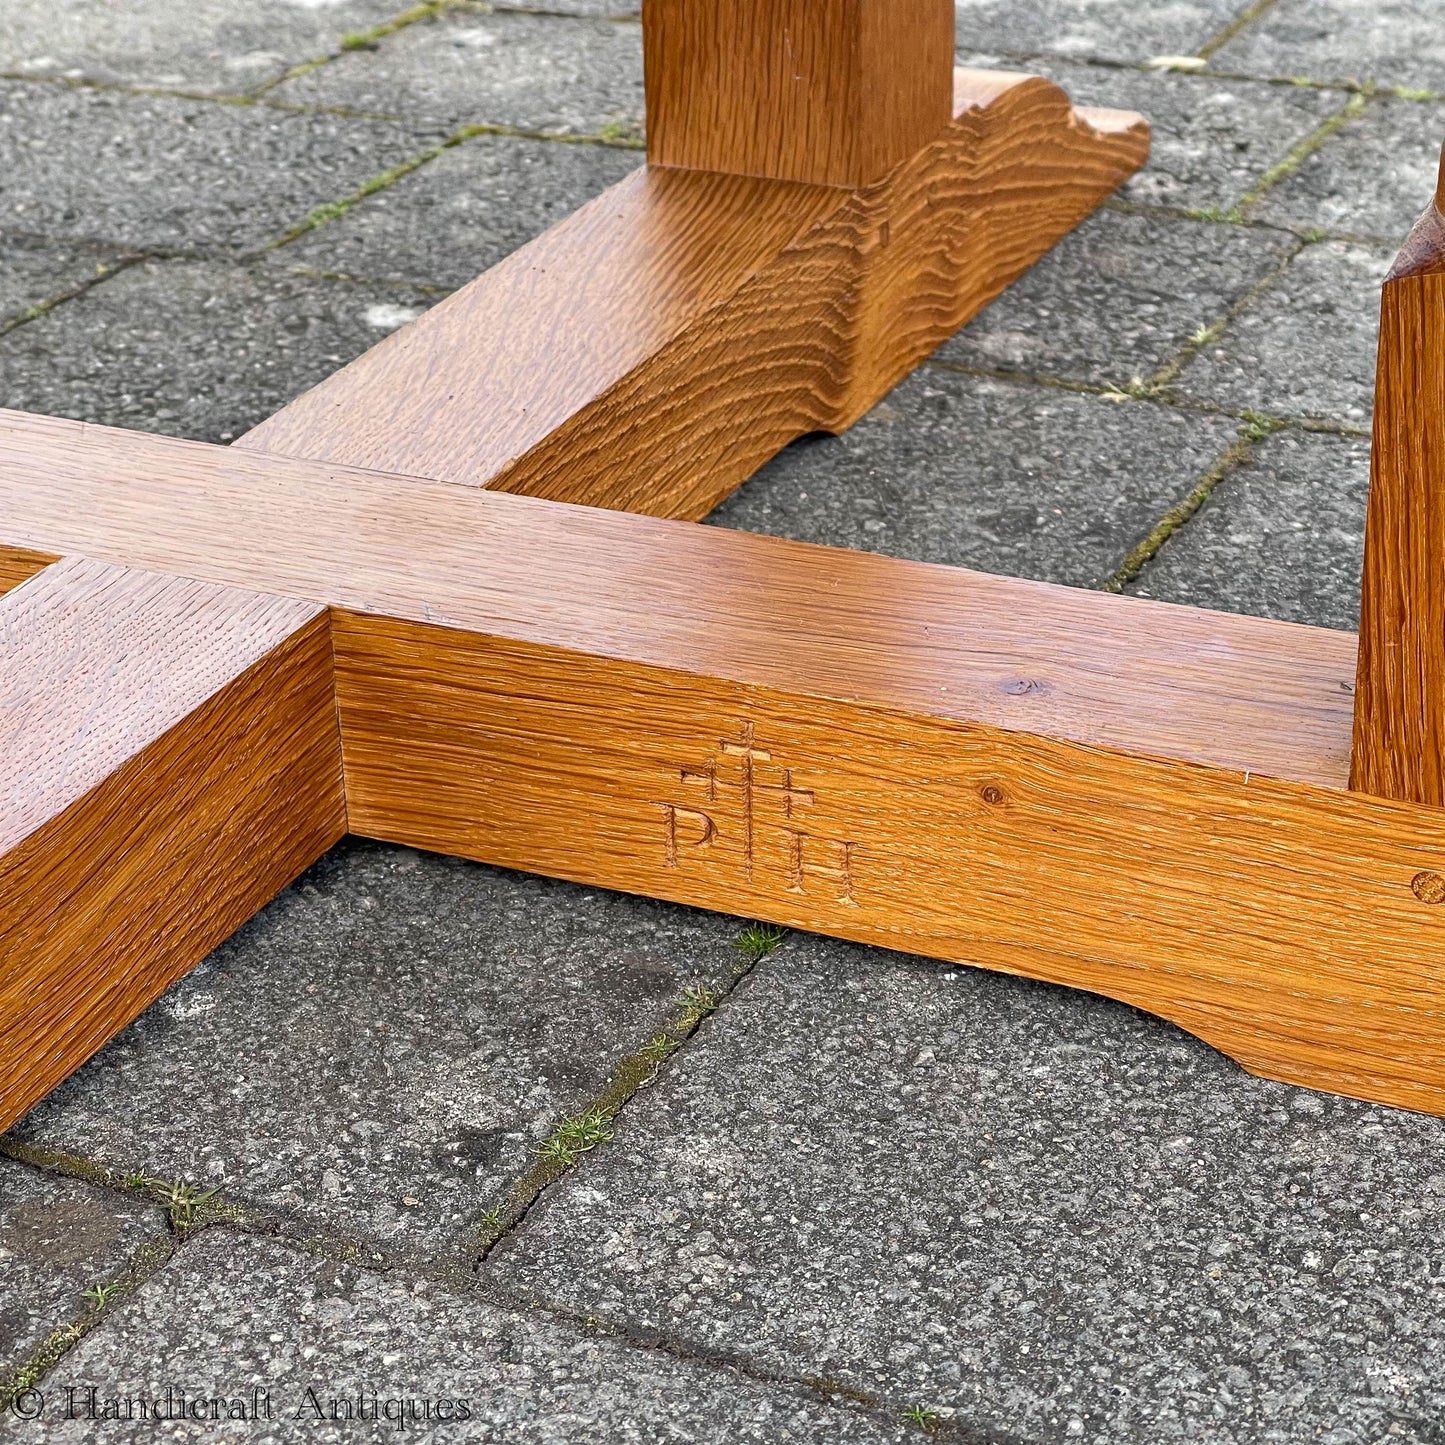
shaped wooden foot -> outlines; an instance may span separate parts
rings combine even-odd
[[[925,143],[868,184],[837,186],[651,163],[252,431],[238,444],[248,448],[668,517],[700,519],[785,444],[810,430],[843,430],[1089,213],[1147,159],[1148,125],[1132,113],[1074,110],[1060,88],[1040,78],[959,70],[950,119]]]

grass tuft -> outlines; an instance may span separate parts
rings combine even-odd
[[[121,1280],[107,1284],[99,1281],[83,1292],[82,1297],[93,1304],[97,1312],[103,1311],[113,1299],[127,1292],[129,1285],[129,1281]]]
[[[537,1149],[538,1157],[546,1162],[568,1168],[576,1164],[583,1155],[602,1143],[610,1141],[613,1137],[611,1111],[601,1106],[593,1106],[581,1114],[560,1122],[549,1137]]]
[[[749,963],[756,963],[778,948],[787,937],[787,931],[779,926],[761,923],[752,923],[742,928],[735,941],[735,946]]]
[[[935,1433],[938,1429],[942,1422],[940,1414],[935,1410],[920,1404],[915,1404],[903,1412],[903,1420],[918,1426],[929,1434]]]

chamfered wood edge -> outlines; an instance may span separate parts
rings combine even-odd
[[[1386,278],[1386,285],[1413,277],[1436,274],[1445,269],[1445,216],[1441,213],[1445,205],[1445,149],[1442,149],[1439,177],[1436,194],[1412,229]]]

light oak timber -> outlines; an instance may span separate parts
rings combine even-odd
[[[657,164],[855,188],[875,181],[935,138],[949,122],[955,34],[955,0],[648,0],[644,0],[643,23],[649,157]]]
[[[238,447],[662,516],[699,519],[787,443],[809,430],[843,430],[1113,191],[1148,155],[1148,125],[1132,113],[1074,110],[1059,87],[1037,77],[959,71],[953,119],[936,138],[873,184],[857,190],[658,166],[642,169],[241,438]]]
[[[0,1129],[17,1119],[344,834],[346,822],[326,614],[317,605],[73,558],[43,570],[0,600]]]
[[[0,559],[9,547],[77,554],[306,600],[364,615],[438,624],[582,654],[592,653],[704,675],[721,670],[739,681],[976,721],[1078,742],[1334,787],[1346,783],[1356,652],[1352,634],[1162,604],[765,537],[636,517],[0,410]]]
[[[1442,156],[1441,186],[1407,241],[1383,287],[1361,618],[1360,649],[1352,787],[1381,795],[1439,806],[1445,803],[1445,214],[1445,160]]]
[[[38,550],[83,551],[330,605],[351,829],[361,833],[1091,989],[1172,1018],[1262,1075],[1445,1113],[1445,813],[1345,791],[1355,639],[1347,635],[595,511],[10,415],[0,419],[0,542]]]

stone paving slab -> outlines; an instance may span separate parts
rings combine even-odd
[[[1151,159],[1118,193],[1124,200],[1176,208],[1228,211],[1348,100],[1338,92],[1217,79],[1175,72],[1152,72],[1042,60],[1021,65],[993,55],[973,55],[966,62],[992,68],[1023,69],[1044,74],[1064,87],[1077,104],[1134,110],[1146,116],[1152,127]]]
[[[85,1290],[126,1273],[136,1252],[149,1244],[167,1242],[166,1219],[161,1212],[108,1190],[57,1177],[0,1157],[0,1388],[32,1356],[52,1331],[86,1314]]]
[[[1400,245],[1434,194],[1445,127],[1445,105],[1377,98],[1311,155],[1265,199],[1253,214],[1260,220],[1308,231],[1318,229]]]
[[[1328,80],[1344,80],[1445,90],[1445,32],[1433,5],[1387,0],[1279,0],[1214,54],[1211,64],[1221,70]]]
[[[267,108],[30,83],[0,83],[0,229],[107,242],[131,248],[251,251],[275,239],[317,207],[347,195],[379,171],[416,155],[438,136],[420,124],[297,113]]]
[[[12,324],[33,308],[62,298],[123,259],[125,253],[113,249],[82,243],[60,243],[33,236],[0,234],[0,330]]]
[[[343,37],[389,19],[406,8],[405,0],[251,0],[240,6],[229,0],[123,0],[6,0],[0,8],[0,71],[238,94],[278,78],[292,65],[338,50]]]
[[[935,354],[939,360],[1115,386],[1150,377],[1175,358],[1199,330],[1216,322],[1289,254],[1296,242],[1274,232],[1104,211],[1096,213]]]
[[[994,50],[1007,55],[1045,54],[1141,62],[1157,55],[1192,55],[1233,21],[1241,8],[1241,0],[957,0],[959,48]]]
[[[639,18],[641,14],[641,0],[547,0],[546,6],[539,6],[532,0],[485,0],[492,10],[535,13],[540,10],[548,14],[614,19]]]
[[[568,144],[483,135],[447,151],[340,218],[271,255],[279,265],[302,265],[369,279],[391,279],[452,288],[463,285],[624,176],[644,160],[637,151],[592,144]]]
[[[1305,247],[1275,284],[1236,317],[1216,342],[1204,347],[1179,376],[1177,387],[1183,395],[1276,415],[1315,418],[1353,428],[1369,429],[1373,403],[1381,284],[1396,255],[1393,248],[1325,242]]]
[[[5,406],[215,442],[228,442],[416,316],[437,298],[411,288],[357,285],[218,261],[155,261],[132,267],[79,299],[0,338],[0,374]]]
[[[710,523],[909,558],[1089,586],[1106,578],[1162,512],[1181,500],[1236,437],[1234,420],[927,369],[913,375],[842,438],[810,437],[783,452],[711,515]]]
[[[897,1403],[916,1400],[952,1418],[968,1440],[1364,1441],[1430,1438],[1445,1405],[1445,1338],[1438,1242],[1445,1219],[1442,1121],[1261,1081],[1170,1025],[1100,998],[797,935],[749,978],[620,1126],[616,1141],[542,1201],[486,1268],[547,1299],[779,1373],[825,1375]]]
[[[738,923],[727,918],[380,845],[351,841],[340,846],[33,1111],[16,1130],[17,1137],[127,1169],[224,1188],[226,1197],[298,1217],[309,1229],[374,1240],[403,1252],[439,1251],[460,1238],[532,1162],[535,1147],[558,1122],[581,1111],[600,1093],[615,1065],[678,1017],[683,988],[699,981],[716,988],[732,979]]]
[[[1367,440],[1290,431],[1267,438],[1255,448],[1252,460],[1225,478],[1190,524],[1167,543],[1129,591],[1163,600],[1351,630],[1358,628],[1366,501],[1369,477],[1369,444]]]
[[[488,1441],[517,1445],[633,1445],[704,1440],[877,1444],[917,1439],[916,1431],[860,1411],[828,1405],[808,1390],[760,1384],[548,1320],[310,1257],[271,1242],[211,1233],[193,1243],[65,1358],[46,1384],[43,1416],[16,1429],[16,1439],[57,1442],[222,1440],[267,1442]],[[65,1417],[71,1399],[81,1414],[93,1388],[98,1400],[144,1395],[164,1401],[167,1387],[190,1401],[239,1400],[256,1419],[202,1425],[102,1424]]]
[[[352,51],[333,64],[283,84],[272,93],[279,99],[378,113],[424,117],[453,126],[476,124],[505,125],[529,130],[629,134],[641,132],[644,110],[640,24],[504,12],[456,11],[405,27],[372,49]]]

